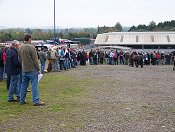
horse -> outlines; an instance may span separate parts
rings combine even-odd
[[[130,60],[131,64],[129,64],[133,67],[135,63],[136,68],[137,66],[137,69],[140,64],[141,68],[143,68],[143,55],[141,53],[133,52],[131,55],[131,59],[130,57],[131,61]]]

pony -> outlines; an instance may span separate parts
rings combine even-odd
[[[133,52],[131,55],[130,60],[130,64],[133,68],[134,66],[135,65],[138,69],[139,64],[140,65],[142,69],[143,67],[143,55],[141,53]]]

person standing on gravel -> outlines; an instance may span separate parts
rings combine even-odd
[[[34,46],[32,45],[31,44],[31,35],[28,34],[24,36],[25,43],[20,46],[19,49],[19,58],[21,62],[22,66],[22,84],[20,94],[20,104],[24,104],[26,103],[25,98],[26,100],[27,88],[28,87],[30,82],[31,82],[32,88],[32,93],[33,105],[36,106],[42,106],[46,104],[44,102],[40,102],[39,98],[38,81],[38,74],[40,74],[40,70],[39,65],[37,52]]]

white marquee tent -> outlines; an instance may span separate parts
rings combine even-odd
[[[108,33],[98,34],[94,44],[97,46],[123,46],[130,47],[139,45],[143,47],[147,45],[156,46],[174,46],[175,48],[175,32],[112,32]]]

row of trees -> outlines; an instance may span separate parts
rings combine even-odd
[[[7,30],[1,30],[0,33],[0,42],[3,42],[15,40],[23,41],[24,39],[24,35],[28,33],[29,32],[24,31],[20,29],[9,29]],[[43,40],[50,39],[53,33],[49,33],[41,32],[43,31],[39,29],[35,29],[31,34],[32,34],[32,39],[37,40]]]
[[[73,40],[75,38],[91,38],[95,39],[97,35],[97,34],[111,32],[119,32],[124,31],[124,29],[120,23],[121,22],[117,22],[113,27],[104,26],[96,28],[87,28],[81,29],[69,28],[56,30],[56,34],[57,38],[61,38]],[[12,29],[0,30],[0,42],[10,41],[15,40],[23,41],[23,38],[26,33],[32,34],[32,39],[37,40],[47,40],[53,38],[54,34],[53,35],[53,30],[45,29],[25,29],[21,29],[17,28],[19,29]],[[153,21],[150,22],[149,25],[141,24],[137,26],[134,26],[130,27],[128,31],[131,32],[135,31],[134,32],[153,31],[175,31],[175,20],[171,20],[173,21],[169,21],[161,22],[157,24]]]
[[[0,31],[0,42],[10,41],[15,40],[23,40],[24,36],[24,32],[20,31],[12,30],[13,29],[9,30],[4,30]]]
[[[38,29],[8,29],[4,30],[0,30],[0,42],[3,42],[15,40],[23,41],[24,39],[24,35],[28,33],[28,34],[32,34],[32,39],[35,40],[47,40],[53,38],[54,34],[52,30],[42,31],[44,30]],[[96,38],[96,32],[95,34],[91,32],[70,32],[66,33],[61,31],[61,32],[57,33],[59,32],[56,33],[57,38],[61,38],[73,40],[75,38]],[[86,30],[88,30],[87,28]]]
[[[129,28],[128,32],[139,32],[154,31],[175,31],[175,20],[171,20],[173,21],[169,21],[161,22],[157,24],[153,21],[152,21],[148,24],[150,25],[140,24],[137,26],[133,26]],[[97,34],[101,33],[114,32],[119,32],[124,31],[124,29],[120,23],[118,22],[117,22],[114,27],[110,27],[106,26],[100,27],[97,28]]]
[[[100,27],[98,26],[97,30],[97,34],[111,32],[119,32],[123,31],[123,29],[122,25],[118,22],[117,22],[114,27],[110,27],[106,26]]]
[[[137,26],[133,26],[127,31],[132,32],[134,31],[135,32],[153,31],[175,31],[175,20],[171,20],[173,21],[169,21],[161,22],[157,24],[153,21],[150,22],[149,25],[147,25],[141,24]]]
[[[72,28],[68,29],[69,28],[56,30],[56,34],[57,38],[62,38],[67,39],[74,40],[74,38],[88,38],[95,39],[97,35],[97,34],[101,33],[110,32],[120,32],[124,29],[122,29],[122,26],[118,21],[114,27],[110,27],[104,26],[105,27],[92,28],[76,29]],[[43,29],[28,29],[30,28],[25,29],[21,29],[17,28],[19,29],[12,29],[0,30],[0,42],[10,41],[15,40],[23,41],[24,38],[23,38],[26,33],[31,34],[32,34],[32,39],[35,40],[47,40],[53,38],[54,35],[53,30]]]

